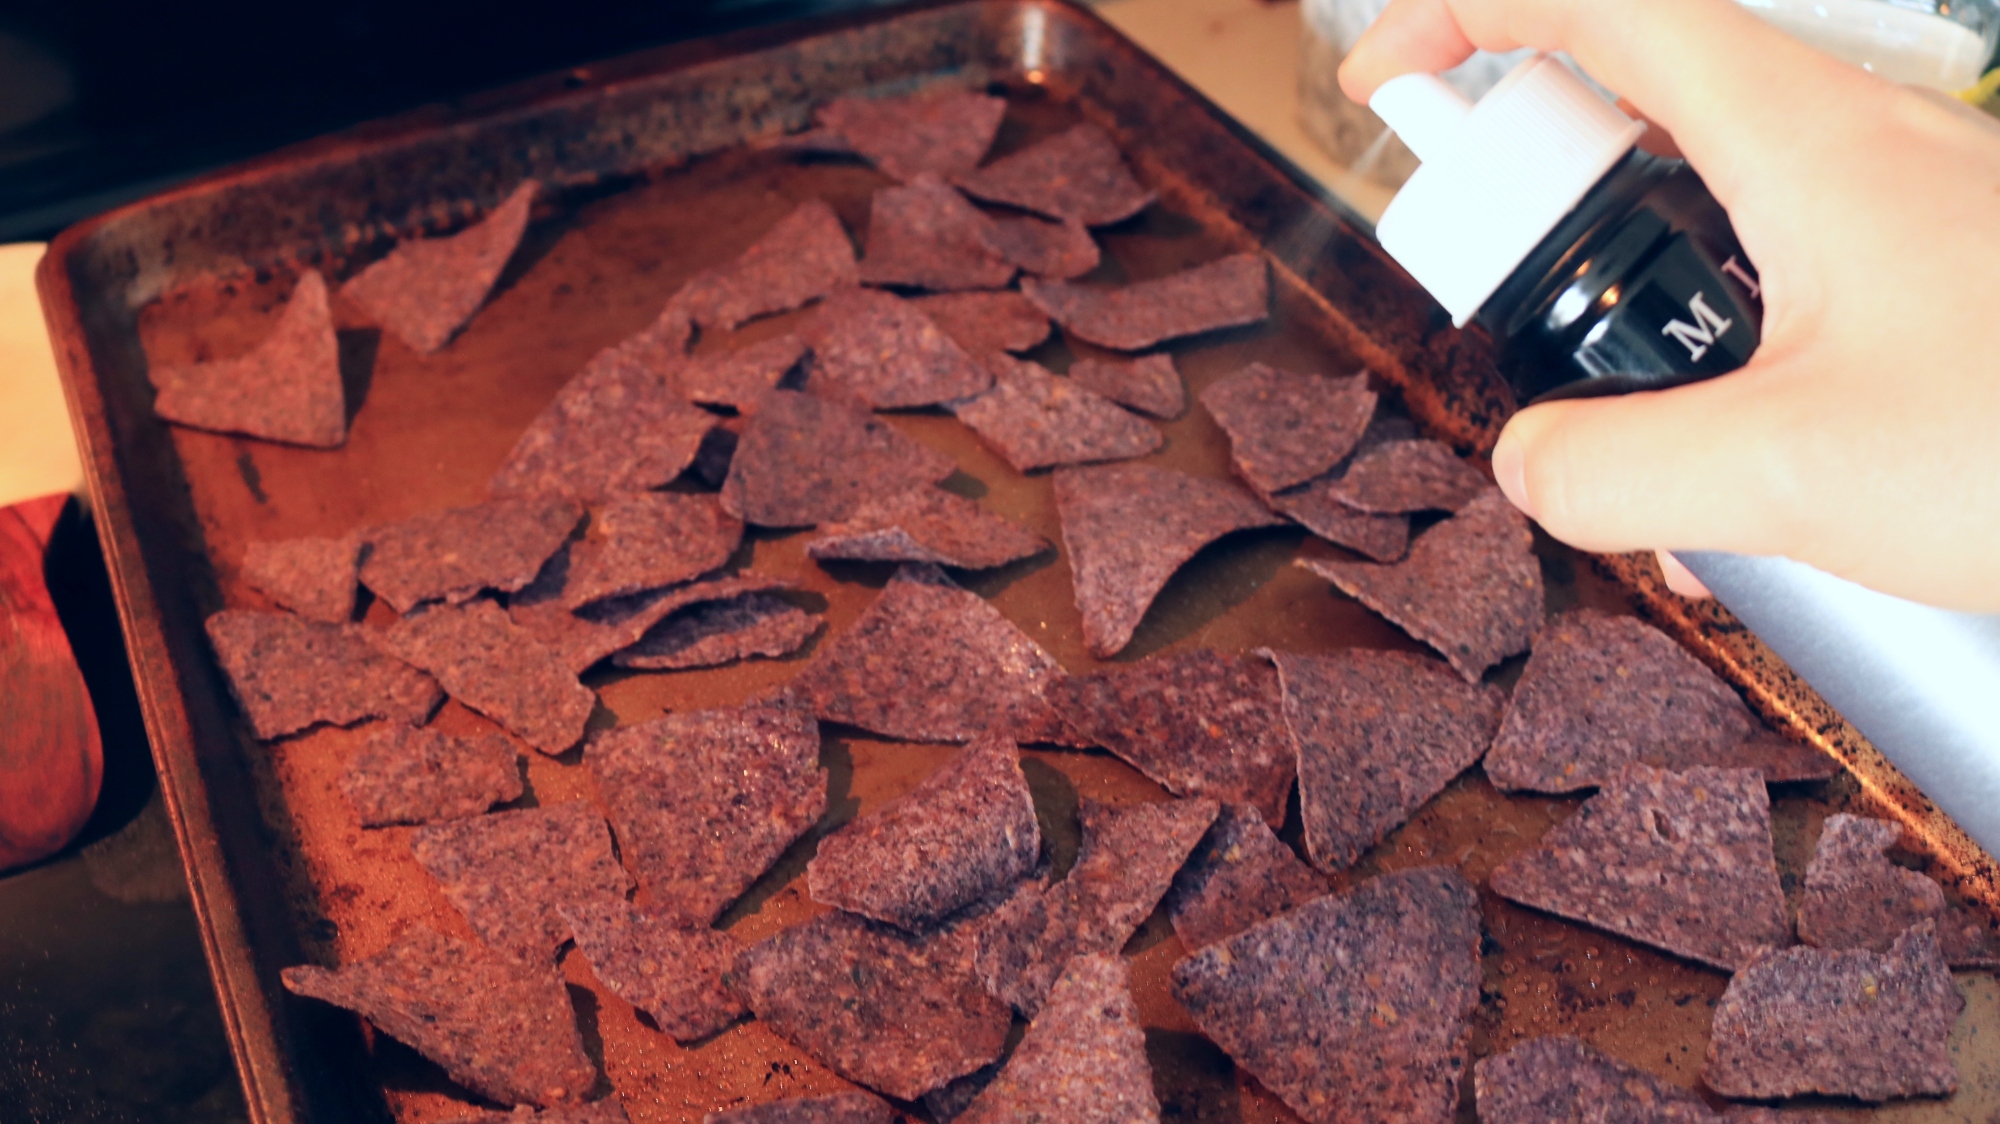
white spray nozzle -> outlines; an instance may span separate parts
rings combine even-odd
[[[1393,78],[1381,85],[1369,101],[1369,106],[1403,141],[1421,162],[1432,160],[1448,150],[1460,127],[1473,108],[1473,103],[1437,76],[1424,73],[1412,73]]]

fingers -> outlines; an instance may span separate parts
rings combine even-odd
[[[1712,549],[1757,554],[1788,553],[1796,537],[1789,513],[1797,510],[1799,466],[1786,454],[1782,422],[1764,423],[1768,408],[1757,377],[1738,375],[1663,391],[1609,398],[1549,402],[1520,411],[1505,428],[1492,458],[1497,481],[1512,501],[1556,537],[1582,549],[1605,552],[1657,549]]]
[[[1358,103],[1365,104],[1381,84],[1393,77],[1412,72],[1437,73],[1464,62],[1478,48],[1461,27],[1447,0],[1399,0],[1389,5],[1363,35],[1338,71],[1341,90]]]
[[[1665,582],[1671,591],[1681,596],[1693,599],[1707,599],[1713,596],[1707,586],[1670,552],[1656,551],[1656,558],[1662,570]]]

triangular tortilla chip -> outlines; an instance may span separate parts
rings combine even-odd
[[[670,302],[670,307],[684,311],[700,329],[731,329],[758,317],[797,308],[859,280],[853,247],[837,216],[825,202],[815,199],[803,203],[729,263],[704,270],[689,280]]]
[[[600,896],[624,897],[633,883],[612,855],[611,838],[603,816],[589,803],[575,802],[471,816],[421,827],[411,837],[412,852],[490,948],[529,963],[552,963],[556,949],[570,937],[569,926],[558,911],[563,905]]]
[[[414,725],[424,723],[442,700],[440,685],[424,672],[373,649],[361,627],[308,621],[288,613],[225,609],[206,619],[206,632],[235,697],[259,739],[275,739],[322,722],[343,727],[370,717],[383,717]]]
[[[1005,99],[964,90],[945,89],[887,98],[840,97],[815,111],[816,121],[839,136],[844,143],[892,178],[908,182],[927,172],[944,177],[973,170],[990,147],[1006,109]]]
[[[1342,378],[1296,374],[1254,362],[1211,384],[1200,394],[1200,401],[1230,438],[1232,461],[1237,472],[1258,492],[1268,494],[1306,482],[1333,467],[1355,447],[1374,412],[1377,396],[1368,386],[1365,374]]]
[[[417,353],[439,351],[478,311],[522,240],[540,184],[527,179],[478,222],[452,236],[402,241],[385,257],[367,266],[342,286],[342,295],[362,308],[384,328]]]
[[[1089,742],[1105,747],[1178,796],[1200,796],[1257,807],[1269,823],[1281,825],[1294,771],[1294,751],[1284,723],[1277,673],[1261,658],[1225,655],[1208,649],[1193,649],[1051,683],[1044,695],[1067,724]]]
[[[648,492],[618,497],[594,510],[586,536],[570,546],[569,568],[561,600],[571,610],[601,600],[677,585],[722,566],[734,553],[743,535],[743,522],[723,511],[713,496]]]
[[[1054,222],[1023,216],[994,220],[989,241],[1011,262],[1025,272],[1047,280],[1065,281],[1085,275],[1097,267],[1101,259],[1101,251],[1086,226],[1073,219]]]
[[[653,910],[689,925],[708,925],[819,819],[827,804],[827,772],[819,766],[819,730],[809,714],[786,704],[751,704],[744,707],[682,713],[596,734],[587,745],[583,759],[596,779],[600,798],[616,829],[623,858],[637,876]]]
[[[691,926],[635,907],[617,895],[565,902],[559,910],[596,977],[621,998],[651,1017],[660,1029],[682,1043],[706,1038],[741,1018],[746,1010],[729,981],[741,945],[727,933]]]
[[[1700,768],[1676,774],[1633,764],[1544,836],[1538,846],[1506,860],[1491,875],[1491,888],[1504,898],[1607,930],[1725,970],[1739,969],[1761,948],[1791,944],[1791,932],[1773,851],[1769,799],[1762,777],[1752,771]]]
[[[1415,637],[1433,646],[1469,682],[1476,682],[1492,664],[1526,649],[1544,620],[1543,583],[1528,521],[1495,489],[1472,501],[1458,513],[1416,538],[1404,561],[1390,565],[1309,560],[1299,562]]]
[[[991,391],[949,406],[955,416],[1020,473],[1051,466],[1128,459],[1156,451],[1165,441],[1156,427],[1070,380],[1058,378],[1039,365],[1000,354],[990,354],[983,359],[995,379]]]
[[[1593,1121],[1644,1124],[1715,1124],[1719,1119],[1698,1095],[1604,1054],[1571,1035],[1532,1038],[1501,1054],[1481,1059],[1473,1068],[1480,1124],[1551,1124],[1555,1122]]]
[[[907,184],[880,188],[872,195],[869,226],[859,270],[860,280],[870,285],[894,285],[933,290],[993,289],[1005,286],[1015,274],[1015,265],[1003,252],[992,220],[935,177],[925,174]]]
[[[348,623],[356,606],[361,543],[358,537],[350,535],[340,538],[304,538],[270,542],[252,542],[246,547],[241,572],[246,583],[307,619],[332,624]]]
[[[582,1100],[594,1086],[598,1075],[584,1050],[563,980],[553,963],[522,963],[417,925],[379,955],[336,969],[305,966],[286,968],[281,976],[287,990],[351,1010],[439,1065],[455,1081],[483,1097],[506,1104],[552,1105]]]
[[[1164,420],[1176,419],[1184,413],[1187,405],[1185,385],[1169,354],[1156,353],[1128,361],[1117,360],[1077,359],[1069,368],[1067,376],[1084,387],[1141,413]]]
[[[1378,562],[1397,562],[1407,553],[1410,537],[1410,521],[1407,516],[1370,514],[1351,507],[1333,496],[1333,479],[1322,477],[1292,489],[1264,497],[1272,508],[1300,524],[1320,538],[1362,554]]]
[[[324,280],[317,271],[307,270],[300,276],[276,329],[249,353],[238,358],[184,365],[149,365],[148,375],[156,390],[154,409],[161,418],[186,426],[311,447],[332,448],[345,443],[347,420],[337,341]]]
[[[1826,819],[1807,870],[1798,909],[1797,931],[1801,941],[1818,947],[1886,952],[1899,936],[1922,920],[1933,919],[1944,956],[1955,967],[1990,967],[2000,963],[2000,954],[1989,926],[1972,910],[1949,904],[1940,886],[1924,874],[1894,865],[1883,853],[1902,836],[1899,825],[1840,812]]]
[[[1502,697],[1499,690],[1465,683],[1436,660],[1404,652],[1350,649],[1326,655],[1271,653],[1282,679],[1285,720],[1298,750],[1301,809],[1307,853],[1321,870],[1338,871],[1352,864],[1484,754],[1498,725]]]
[[[1115,654],[1128,643],[1155,596],[1177,570],[1212,541],[1237,530],[1276,525],[1281,521],[1240,488],[1229,483],[1147,465],[1112,465],[1057,470],[1054,490],[1087,646],[1100,659]]]
[[[807,544],[807,555],[816,559],[929,562],[967,569],[993,568],[1043,552],[1050,545],[1039,536],[949,491],[926,486],[865,502],[849,519],[823,526]]]
[[[938,404],[980,393],[993,383],[991,373],[908,301],[880,290],[854,288],[837,291],[816,310],[809,335],[815,353],[811,387],[836,389],[875,409],[900,409]]]
[[[1034,348],[1048,338],[1051,326],[1048,317],[1017,291],[966,291],[917,296],[911,303],[968,352],[975,355],[996,351],[1021,352]]]
[[[1131,996],[1128,967],[1113,953],[1074,958],[1004,1068],[958,1119],[962,1124],[1016,1124],[1023,1121],[1062,1121],[1068,1124],[1147,1124],[1160,1119],[1139,1011]]]
[[[431,673],[452,698],[494,720],[545,754],[559,754],[577,744],[597,700],[564,664],[563,654],[542,644],[532,633],[519,627],[494,602],[482,600],[459,606],[437,606],[369,636],[370,641],[397,658]]]
[[[1470,1044],[1468,1018],[1480,999],[1480,916],[1475,891],[1454,868],[1425,867],[1378,876],[1346,894],[1317,900],[1180,961],[1172,971],[1173,994],[1210,1038],[1310,1124],[1446,1124],[1453,1119]]]
[[[756,526],[801,527],[848,518],[865,500],[944,480],[957,470],[955,462],[908,437],[884,421],[846,403],[792,391],[774,390],[763,399],[744,429],[720,495],[725,509]]]
[[[403,614],[428,601],[463,602],[488,589],[512,593],[529,585],[583,517],[583,506],[567,498],[498,499],[475,505],[425,513],[363,532],[368,547],[359,572],[361,582]]]
[[[1014,206],[1054,218],[1075,220],[1087,226],[1107,225],[1133,216],[1156,198],[1133,178],[1112,138],[1097,126],[1085,122],[955,179],[959,186],[974,197]]]
[[[655,670],[671,670],[714,667],[754,657],[779,658],[800,650],[822,628],[823,621],[772,592],[750,591],[726,598],[710,597],[678,610],[652,627],[640,640],[617,654],[614,661],[621,667]]]
[[[1440,442],[1425,440],[1403,440],[1384,443],[1357,455],[1344,474],[1331,485],[1332,495],[1359,511],[1392,514],[1432,510],[1455,511],[1492,485],[1490,480]]]
[[[740,411],[754,410],[757,402],[796,368],[809,349],[805,340],[797,335],[788,333],[729,352],[706,356],[691,361],[676,372],[675,382],[690,402],[735,408]]]
[[[1212,827],[1177,875],[1166,899],[1171,922],[1184,947],[1194,951],[1232,936],[1327,893],[1327,882],[1274,835],[1260,811],[1248,805],[1224,805]]]
[[[931,564],[904,564],[874,603],[847,631],[834,636],[789,687],[824,720],[849,724],[890,737],[933,742],[963,742],[989,732],[1027,742],[1068,740],[1067,732],[1041,693],[1062,671],[1056,660],[982,598],[961,588]]]
[[[1027,298],[1077,338],[1115,350],[1136,351],[1164,341],[1215,330],[1262,322],[1268,317],[1268,272],[1265,260],[1256,254],[1238,254],[1162,277],[1114,288],[1088,286],[1023,278],[1020,289]]]
[[[518,799],[525,789],[518,754],[510,740],[497,732],[462,738],[443,734],[434,729],[415,730],[387,723],[371,731],[363,746],[346,764],[339,784],[363,827],[431,822],[480,815],[493,805]]]
[[[551,559],[535,582],[510,599],[509,618],[558,654],[561,665],[579,675],[600,661],[639,643],[654,626],[678,610],[706,602],[734,600],[748,593],[790,588],[788,581],[747,571],[732,576],[688,583],[665,590],[653,590],[585,605],[573,612],[563,606],[562,595],[566,582],[568,555],[567,547]]]

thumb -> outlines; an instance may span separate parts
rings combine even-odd
[[[1511,501],[1555,537],[1589,552],[1620,552],[1646,549],[1719,550],[1755,554],[1783,554],[1794,537],[1790,513],[1797,510],[1797,471],[1780,437],[1789,427],[1767,425],[1768,396],[1761,373],[1747,368],[1729,376],[1667,390],[1609,398],[1558,400],[1523,409],[1508,423],[1492,455],[1496,479]]]

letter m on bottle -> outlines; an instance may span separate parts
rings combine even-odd
[[[1694,323],[1690,324],[1678,318],[1670,320],[1662,329],[1661,335],[1670,335],[1687,348],[1690,362],[1698,362],[1721,335],[1732,326],[1733,321],[1722,317],[1709,307],[1702,292],[1698,290],[1689,300],[1688,307]]]

